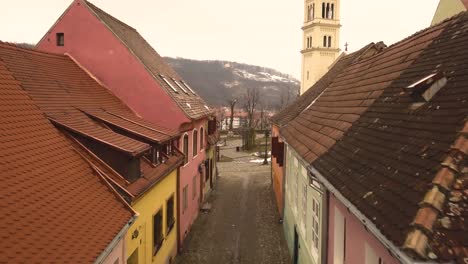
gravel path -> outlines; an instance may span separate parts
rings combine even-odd
[[[186,242],[185,248],[175,261],[181,264],[229,264],[257,264],[261,263],[274,264],[291,263],[283,236],[282,227],[278,222],[279,218],[271,189],[270,172],[270,166],[260,165],[263,163],[254,163],[249,161],[254,158],[243,152],[235,152],[235,147],[241,141],[228,141],[228,146],[221,148],[221,154],[233,158],[232,162],[218,162],[219,176],[215,192],[209,199],[213,209],[208,213],[201,213],[196,221]]]

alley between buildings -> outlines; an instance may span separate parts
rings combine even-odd
[[[184,246],[183,252],[177,257],[176,262],[181,264],[240,263],[244,264],[263,263],[273,264],[290,263],[290,260],[284,239],[278,213],[271,190],[270,167],[259,162],[252,162],[252,156],[243,152],[236,152],[235,146],[240,145],[241,141],[228,141],[227,146],[221,147],[221,155],[234,159],[230,162],[218,162],[219,175],[218,182],[214,192],[209,199],[212,207],[208,213],[200,213]]]

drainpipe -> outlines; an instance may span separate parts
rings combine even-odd
[[[96,264],[100,264],[104,262],[109,255],[114,249],[120,241],[120,240],[124,239],[124,237],[126,233],[130,227],[135,221],[138,217],[138,213],[134,215],[133,215],[129,221],[126,224],[120,231],[117,235],[106,248],[97,258],[94,263]],[[124,262],[127,260],[123,260]]]
[[[326,188],[329,192],[333,193],[336,198],[367,228],[390,252],[394,257],[398,259],[401,263],[406,264],[435,264],[440,262],[428,261],[421,261],[415,260],[411,258],[399,248],[386,238],[374,224],[363,214],[359,210],[356,206],[355,206],[340,193],[319,171],[312,166],[309,166],[309,171],[313,177],[317,178]],[[454,262],[446,262],[446,264],[452,263]]]

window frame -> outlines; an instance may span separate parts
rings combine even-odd
[[[166,201],[166,223],[166,236],[170,234],[170,233],[174,228],[176,222],[175,209],[175,195],[173,192]],[[173,222],[171,223],[169,223],[169,214],[168,210],[169,206],[168,207],[169,202],[172,198],[172,217]]]
[[[181,80],[182,84],[188,89],[195,95],[197,94],[194,92],[194,91],[185,81]]]
[[[185,93],[188,94],[188,91],[184,88],[183,87],[178,81],[173,78],[171,78],[174,83]]]
[[[175,93],[179,93],[178,91],[169,81],[163,74],[159,74],[159,77],[172,89]]]
[[[183,148],[182,150],[185,156],[184,159],[184,168],[189,162],[189,146],[190,142],[189,138],[188,133],[184,133],[183,137],[182,138],[182,144],[183,144],[182,148]],[[185,142],[185,140],[187,137],[187,142]]]
[[[152,241],[153,257],[154,255],[155,257],[162,247],[165,238],[164,233],[164,215],[163,208],[161,207],[159,207],[152,216],[152,230],[153,236]],[[156,244],[155,233],[155,217],[160,213],[161,215],[161,221],[160,223],[161,227],[161,231],[160,233],[161,237],[161,241],[158,242],[158,244]]]
[[[64,40],[65,36],[65,33],[63,32],[57,32],[56,35],[56,46],[63,47],[65,43],[64,44],[65,38]]]
[[[200,136],[199,134],[200,139],[199,144],[200,142],[200,152],[205,149],[205,136],[204,134],[205,130],[203,126],[202,125],[199,129],[200,133],[199,132]]]
[[[197,157],[199,151],[198,148],[198,130],[196,129],[195,128],[192,132],[192,157],[193,159]]]

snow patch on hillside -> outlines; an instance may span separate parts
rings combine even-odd
[[[238,76],[243,78],[252,80],[260,82],[274,82],[295,83],[299,83],[295,80],[294,80],[284,77],[277,75],[272,74],[265,72],[259,72],[253,73],[240,69],[234,69],[233,72]]]

